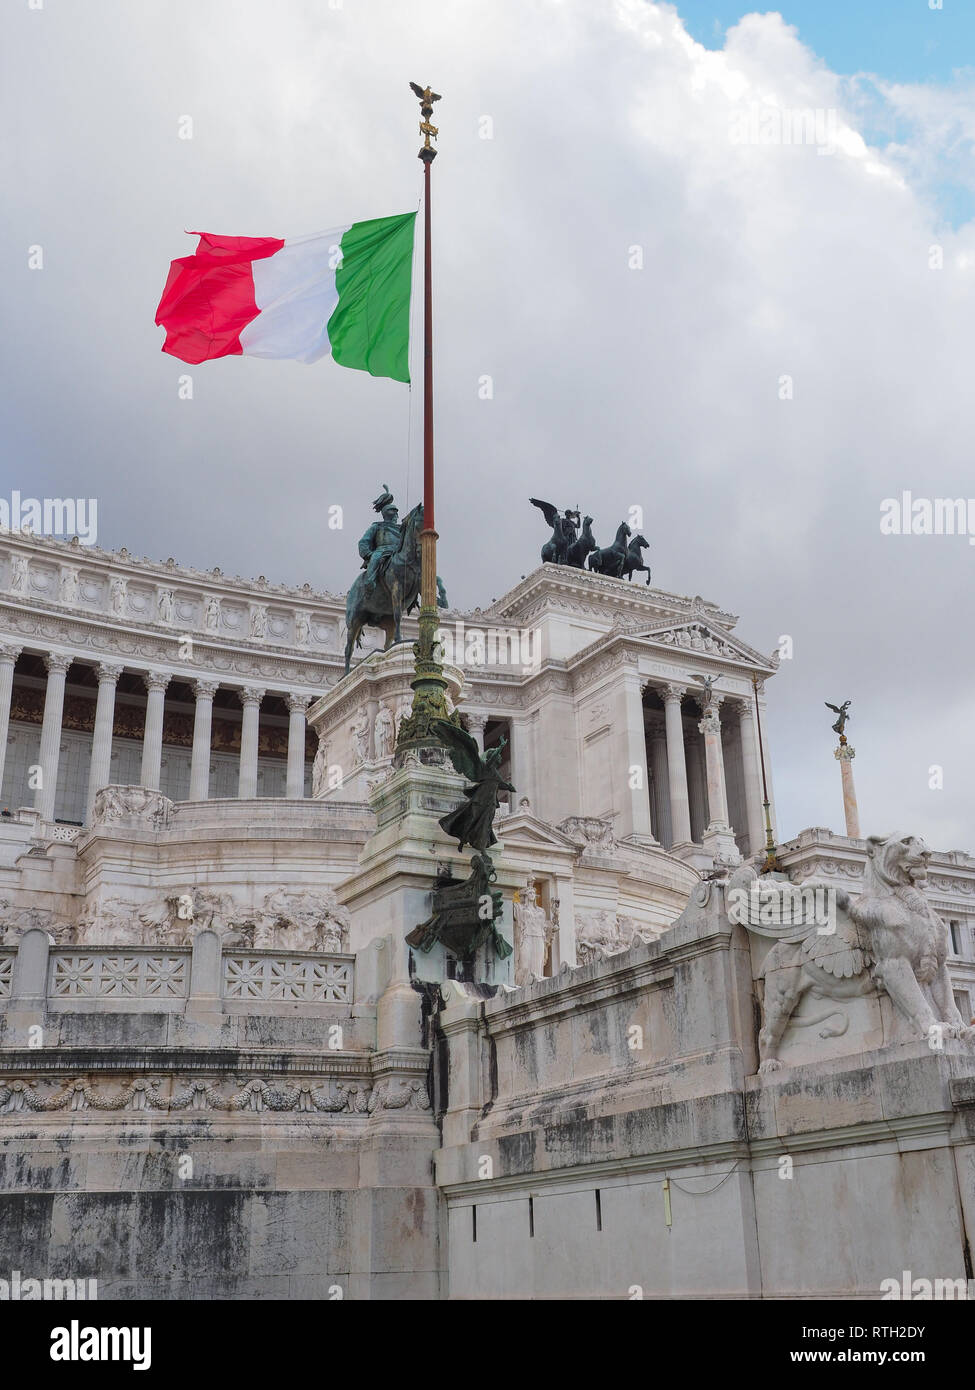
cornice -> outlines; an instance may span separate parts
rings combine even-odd
[[[310,584],[299,586],[269,583],[262,575],[249,580],[239,576],[226,576],[217,568],[207,571],[183,565],[171,558],[162,562],[132,555],[125,547],[109,552],[97,546],[86,546],[73,539],[67,540],[21,532],[0,530],[0,545],[41,560],[78,567],[82,566],[124,577],[172,587],[181,584],[191,588],[204,587],[210,591],[256,601],[277,600],[288,603],[334,606],[339,615],[344,615],[345,597],[325,590],[314,590]]]
[[[65,647],[80,658],[90,655],[94,664],[103,654],[123,659],[125,665],[139,668],[162,667],[174,678],[188,680],[207,672],[236,684],[238,679],[259,677],[278,684],[296,684],[311,687],[317,692],[341,677],[342,663],[337,653],[307,653],[298,649],[251,641],[234,644],[193,637],[193,660],[179,655],[185,634],[162,632],[157,628],[114,623],[106,616],[61,616],[33,603],[13,603],[8,597],[0,597],[0,642],[9,640],[18,647],[36,647],[40,652],[50,647]]]
[[[50,597],[0,591],[0,642],[8,636],[16,645],[68,647],[79,657],[110,657],[134,666],[160,667],[179,679],[213,676],[233,684],[258,680],[272,687],[299,685],[320,692],[341,680],[344,661],[338,649],[345,598],[322,591],[226,577],[220,573],[132,557],[125,549],[112,552],[70,541],[7,532],[0,534],[0,550],[26,554],[33,560],[90,572],[108,585],[102,599],[109,610],[111,579],[121,579],[176,592],[177,603],[192,602],[197,610],[189,619],[176,613],[170,623],[157,620],[157,606],[149,600],[144,617],[59,603],[60,589]],[[587,687],[603,671],[649,650],[665,656],[684,653],[698,662],[712,661],[721,669],[742,669],[735,657],[657,642],[656,636],[696,620],[715,632],[722,644],[738,618],[699,597],[687,598],[560,566],[543,565],[488,608],[467,613],[445,611],[441,621],[516,626],[534,612],[558,610],[613,620],[613,627],[568,660],[547,659],[537,670],[462,667],[466,686],[462,702],[513,709],[527,708],[548,691],[570,694]],[[308,613],[313,641],[316,623],[331,625],[330,646],[317,649],[282,640],[280,633],[261,638],[249,637],[247,615],[259,607]],[[207,603],[214,598],[231,601],[244,610],[241,633],[212,632],[206,626]],[[736,637],[729,643],[769,675],[775,668]],[[192,658],[179,655],[187,637],[192,638]],[[403,627],[408,641],[416,622],[412,620]],[[610,663],[595,665],[604,653],[613,653]],[[287,615],[272,611],[272,620]]]
[[[629,612],[642,621],[652,620],[652,614],[660,613],[660,623],[689,616],[698,610],[712,622],[730,630],[738,621],[737,616],[698,596],[690,598],[647,586],[633,584],[565,566],[542,564],[499,599],[483,610],[457,615],[475,624],[487,620],[507,620],[516,622],[532,615],[529,610],[533,603],[537,613],[547,608],[586,614],[586,606],[596,603],[601,606],[588,609],[589,615],[604,617],[614,609]]]

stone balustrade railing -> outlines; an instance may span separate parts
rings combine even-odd
[[[76,999],[134,999],[141,1000],[184,999],[189,996],[191,953],[189,948],[162,950],[152,948],[82,947],[50,951],[46,994],[49,1000]]]
[[[0,949],[0,1009],[126,1006],[176,1009],[201,1000],[219,1008],[225,1003],[233,1011],[249,1004],[351,1005],[354,999],[355,959],[354,955],[229,949],[224,952],[219,936],[213,931],[200,931],[191,947],[100,946],[54,947],[46,932],[36,929],[24,933],[17,950]]]
[[[351,1003],[353,996],[353,957],[313,956],[306,953],[281,954],[274,952],[251,951],[226,953],[223,958],[223,997],[228,1000],[299,1001],[317,1003]]]

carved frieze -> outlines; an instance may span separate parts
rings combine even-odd
[[[117,1077],[114,1086],[108,1078],[83,1075],[66,1079],[48,1076],[0,1076],[0,1118],[30,1114],[37,1117],[77,1111],[178,1113],[223,1112],[241,1116],[287,1114],[325,1115],[363,1118],[388,1110],[429,1111],[430,1103],[424,1082],[410,1079],[384,1079],[372,1088],[362,1080],[314,1076],[265,1079],[259,1076],[236,1076],[216,1072],[209,1076],[182,1076],[178,1074]]]
[[[278,888],[245,902],[233,894],[193,885],[155,899],[127,899],[117,894],[87,901],[73,926],[62,928],[61,936],[76,946],[94,946],[188,947],[200,930],[212,930],[222,937],[225,946],[259,951],[306,952],[341,954],[347,950],[350,922],[348,910],[340,905],[332,888]],[[95,823],[143,819],[157,829],[168,823],[179,809],[159,794],[142,789],[109,787],[96,798]],[[280,962],[265,962],[258,973],[270,992],[253,994],[262,998],[319,997],[314,990],[293,995],[273,992],[279,987],[285,991],[302,973]],[[27,910],[14,910],[0,901],[0,934],[9,923],[12,941],[32,925],[51,930],[49,913],[40,921]],[[127,793],[146,797],[144,811],[126,809]],[[306,977],[325,989],[326,975]],[[234,969],[242,982],[242,967]]]
[[[33,639],[32,645],[39,646],[48,641],[69,643],[78,649],[78,659],[87,659],[87,654],[107,653],[125,657],[131,666],[140,660],[160,664],[173,663],[173,676],[186,681],[202,670],[232,677],[260,677],[273,689],[303,681],[318,690],[335,681],[342,672],[339,654],[321,653],[302,661],[298,653],[259,656],[248,652],[209,647],[200,642],[195,645],[191,669],[178,670],[187,664],[178,657],[179,639],[176,634],[168,640],[97,620],[72,622],[21,606],[13,606],[7,601],[0,613],[0,629],[19,638]]]
[[[575,919],[577,957],[580,965],[628,950],[634,946],[652,941],[656,938],[653,933],[640,927],[635,920],[625,915],[606,910],[576,911]]]
[[[101,789],[96,793],[92,816],[92,825],[130,820],[143,823],[155,830],[164,829],[170,824],[175,810],[174,803],[159,792],[138,786],[111,785]]]

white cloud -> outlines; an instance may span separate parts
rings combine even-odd
[[[308,0],[168,0],[164,3],[89,2],[7,14],[8,200],[4,248],[4,381],[16,411],[8,427],[12,486],[97,495],[103,537],[134,551],[344,589],[356,572],[355,541],[379,481],[416,498],[420,473],[417,403],[407,467],[407,395],[400,386],[332,368],[228,360],[196,368],[192,404],[175,396],[181,364],[160,355],[153,314],[170,259],[192,249],[182,227],[248,234],[298,233],[415,206],[420,185],[412,78],[442,90],[440,156],[434,165],[440,566],[455,601],[482,605],[534,565],[544,536],[528,495],[584,505],[603,541],[632,502],[645,506],[655,583],[716,598],[742,615],[741,635],[766,650],[790,631],[797,654],[769,686],[780,830],[841,821],[841,801],[825,699],[852,696],[862,823],[870,831],[896,824],[942,843],[975,845],[970,803],[975,751],[944,689],[965,691],[973,675],[968,636],[975,551],[959,538],[880,537],[879,500],[908,486],[918,495],[972,495],[973,226],[946,229],[935,199],[940,180],[967,181],[975,92],[964,76],[948,89],[912,88],[834,75],[777,15],[747,15],[712,52],[688,37],[673,6],[576,0],[457,0],[419,7],[388,0],[347,0],[338,11]],[[733,143],[732,121],[753,107],[831,112],[837,147]],[[25,271],[27,245],[46,245],[43,276]],[[326,530],[329,503],[345,504],[348,531]],[[945,791],[928,792],[926,768],[944,762]],[[194,116],[193,141],[175,138],[180,114]],[[477,378],[494,376],[494,400],[477,399]],[[628,247],[643,246],[644,270],[628,270]],[[944,270],[928,269],[931,244],[944,246]],[[477,138],[482,115],[493,117],[494,139]],[[793,378],[794,399],[779,400],[781,377]]]

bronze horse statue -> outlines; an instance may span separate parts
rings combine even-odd
[[[632,534],[627,522],[622,522],[618,529],[612,546],[594,550],[588,557],[588,571],[619,578],[622,578],[627,557],[627,540]]]
[[[567,564],[584,570],[587,556],[598,548],[591,529],[593,518],[588,515],[584,517],[582,530],[577,540],[568,547],[567,556]]]
[[[642,534],[631,538],[631,530],[625,521],[619,526],[613,545],[604,549],[597,549],[588,557],[589,571],[613,577],[631,579],[633,573],[638,571],[647,573],[647,585],[651,583],[651,572],[649,567],[643,563],[642,550],[648,547],[649,543]]]
[[[385,651],[401,639],[401,620],[403,613],[411,611],[419,599],[421,566],[419,536],[423,523],[423,506],[421,502],[407,514],[402,524],[399,548],[380,565],[372,595],[364,598],[365,574],[359,574],[347,595],[346,612],[347,639],[345,651],[345,674],[349,674],[352,651],[361,645],[362,629],[367,626],[381,628],[386,635]]]
[[[643,563],[642,550],[649,547],[649,542],[641,534],[630,539],[623,567],[623,575],[630,581],[634,572],[645,572],[647,576],[646,583],[648,586],[651,581],[651,571],[649,566]]]

